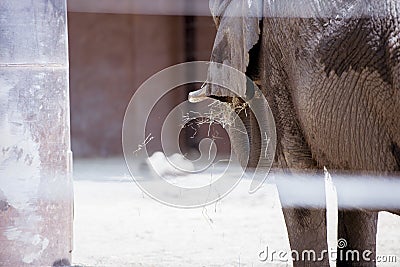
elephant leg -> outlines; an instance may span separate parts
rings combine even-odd
[[[292,102],[290,80],[285,71],[280,58],[283,57],[278,46],[273,44],[267,37],[272,36],[267,33],[263,37],[261,63],[261,67],[264,71],[261,74],[261,89],[264,93],[274,115],[277,132],[277,143],[274,167],[277,167],[289,172],[293,172],[293,179],[296,179],[294,172],[311,172],[314,176],[318,169],[317,163],[313,158],[309,147],[305,139]],[[322,194],[320,201],[323,204],[316,207],[310,206],[306,208],[290,206],[291,191],[277,180],[276,180],[290,243],[295,267],[320,267],[329,266],[326,224],[325,194]],[[324,183],[321,184],[316,193],[325,191]],[[323,251],[326,253],[323,258],[319,260]],[[269,29],[271,25],[264,25],[264,29]],[[310,255],[311,251],[315,252],[315,260],[314,255]]]
[[[282,207],[286,225],[291,248],[294,267],[320,267],[329,266],[329,259],[327,239],[326,199],[325,194],[325,187],[323,180],[316,183],[315,193],[312,197],[321,204],[313,206],[293,206],[293,198],[302,198],[301,194],[296,196],[292,188],[288,188],[288,184],[277,177],[276,182]],[[287,174],[286,176],[291,175],[295,174]],[[297,177],[293,177],[295,180]],[[317,175],[317,180],[319,179]]]
[[[329,266],[329,259],[327,243],[326,218],[326,209],[316,209],[294,208],[284,207],[283,211],[287,227],[292,253],[294,267],[309,267],[314,266],[318,267]]]
[[[375,260],[376,256],[376,238],[377,230],[378,212],[374,211],[350,210],[339,210],[338,215],[338,233],[339,243],[338,241],[337,267],[376,266]]]

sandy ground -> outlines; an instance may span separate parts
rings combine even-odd
[[[196,209],[178,209],[162,205],[142,193],[132,180],[122,159],[98,159],[96,160],[76,160],[74,171],[75,208],[73,264],[81,266],[291,266],[291,262],[273,261],[261,262],[258,257],[267,245],[269,250],[289,250],[289,245],[280,204],[275,186],[268,184],[264,186],[254,195],[248,195],[249,181],[244,180],[225,198],[213,205]],[[378,244],[378,255],[397,256],[397,263],[379,263],[378,266],[400,266],[400,218],[387,213],[380,213]],[[330,244],[335,244],[335,212],[329,211],[328,216],[329,230],[328,237]]]

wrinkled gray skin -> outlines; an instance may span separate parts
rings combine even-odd
[[[370,172],[382,174],[392,174],[400,170],[400,1],[390,0],[368,1],[364,0],[354,1],[296,1],[301,4],[294,10],[305,7],[305,18],[296,18],[296,14],[291,18],[279,18],[279,14],[284,13],[286,0],[264,1],[263,11],[264,17],[261,22],[261,36],[258,44],[252,48],[247,73],[260,87],[267,99],[275,117],[277,130],[277,146],[275,166],[287,170],[292,173],[302,170],[320,170],[325,166],[330,170],[342,170],[354,172]],[[325,209],[285,207],[285,189],[280,186],[278,181],[278,186],[289,236],[291,248],[299,251],[313,249],[317,252],[327,249]],[[338,237],[347,239],[348,244],[347,249],[372,250],[372,260],[375,255],[377,224],[377,211],[356,210],[339,210],[339,218]],[[248,128],[252,146],[250,165],[255,165],[257,159],[260,140],[258,130],[253,118],[242,116]],[[375,262],[361,262],[338,261],[336,266],[375,266]],[[322,2],[328,4],[333,3],[339,8],[332,17],[317,4]],[[323,262],[295,262],[295,266],[329,266],[327,259]],[[349,3],[366,7],[347,13]],[[207,95],[225,99],[221,95],[212,91]],[[235,147],[240,147],[242,141],[234,139]]]

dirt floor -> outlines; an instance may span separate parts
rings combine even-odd
[[[248,195],[250,180],[244,180],[225,198],[213,205],[196,209],[178,209],[162,205],[141,192],[130,176],[123,159],[76,160],[74,170],[75,210],[73,264],[81,266],[227,266],[291,266],[290,262],[279,260],[261,262],[258,255],[268,247],[269,251],[289,250],[289,245],[280,204],[275,186],[266,183],[255,195]],[[400,218],[387,213],[380,213],[378,240],[378,256],[397,256],[397,263],[378,263],[378,266],[400,266]],[[329,232],[328,236],[330,247],[336,247],[336,230],[335,211],[329,210],[328,215]]]

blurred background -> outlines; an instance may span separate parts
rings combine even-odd
[[[116,5],[114,1],[85,1],[69,0],[68,5],[70,76],[71,119],[72,150],[75,158],[88,157],[101,157],[122,156],[121,132],[124,113],[129,101],[139,86],[155,73],[175,64],[197,60],[208,61],[211,54],[216,28],[210,13],[207,0],[185,1],[180,0],[156,1],[119,1]],[[169,111],[178,104],[186,100],[188,92],[200,87],[200,84],[193,84],[175,90],[164,97],[153,111],[146,130],[156,138],[147,146],[149,154],[161,150],[160,137],[161,125]],[[180,135],[182,151],[196,149],[202,135],[193,137],[194,128],[188,127]],[[215,125],[213,130],[220,138],[216,142],[220,153],[229,153],[229,142],[225,136],[225,130]]]

